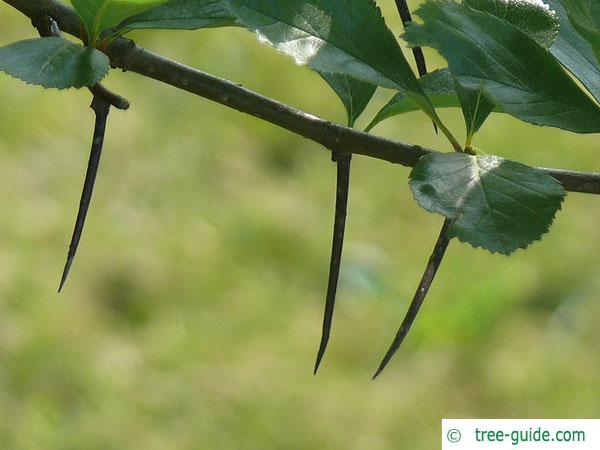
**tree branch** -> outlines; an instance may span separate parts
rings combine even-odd
[[[375,158],[410,167],[414,166],[423,155],[434,151],[423,147],[389,140],[326,121],[305,112],[273,100],[222,78],[216,77],[166,58],[139,47],[131,40],[118,38],[105,50],[113,66],[139,74],[165,83],[267,121],[320,144],[332,151],[348,152]],[[2,0],[32,19],[45,15],[51,16],[58,24],[62,31],[81,38],[83,29],[79,19],[71,8],[54,0]],[[591,173],[541,168],[545,172],[560,181],[567,191],[595,194],[600,194],[600,173]]]

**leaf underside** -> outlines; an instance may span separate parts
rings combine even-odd
[[[71,87],[80,88],[86,86],[93,86],[105,76],[109,69],[109,61],[106,55],[92,48],[88,48],[59,37],[44,37],[19,41],[0,48],[0,69],[10,75],[31,84],[39,85],[48,88],[66,89]]]
[[[452,220],[449,230],[449,237],[455,237],[476,247],[480,247],[507,255],[519,248],[524,248],[547,232],[566,194],[564,188],[557,180],[537,169],[493,155],[473,156],[461,153],[433,153],[423,157],[410,173],[410,187],[419,205],[428,211],[438,213]]]

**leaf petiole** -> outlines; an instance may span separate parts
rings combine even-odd
[[[449,141],[456,152],[464,152],[463,148],[457,139],[445,125],[435,111],[429,113],[426,111],[435,124],[436,124]]]

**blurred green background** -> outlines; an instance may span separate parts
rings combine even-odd
[[[354,159],[346,245],[332,340],[320,373],[314,378],[312,368],[320,334],[333,216],[335,169],[327,152],[317,145],[271,125],[134,74],[114,71],[104,83],[132,101],[128,112],[113,111],[94,199],[77,259],[64,293],[55,294],[79,200],[93,124],[88,91],[49,91],[0,75],[0,448],[5,449],[432,449],[440,447],[440,418],[600,417],[600,368],[600,253],[600,198],[570,193],[549,235],[507,259],[454,241],[405,346],[375,383],[369,379],[398,328],[436,238],[442,219],[418,209],[407,188],[408,169],[363,157]],[[322,79],[272,50],[243,30],[224,29],[193,32],[139,32],[133,37],[144,46],[330,120],[345,122],[344,110]],[[599,171],[600,138],[529,126],[508,117],[493,116],[474,143],[486,151],[535,165]],[[373,130],[376,134],[441,149],[449,147],[422,113],[391,119]],[[36,36],[27,19],[0,2],[0,44]],[[381,89],[359,125],[363,126],[393,93]],[[456,133],[464,135],[460,111],[444,110],[442,115]],[[401,31],[392,0],[380,2],[394,32]],[[444,62],[429,52],[433,67]]]

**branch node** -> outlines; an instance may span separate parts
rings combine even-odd
[[[350,152],[339,150],[331,150],[332,155],[331,156],[333,162],[348,161],[352,160],[352,153]]]
[[[129,101],[123,97],[109,90],[101,84],[97,82],[97,84],[89,88],[90,92],[95,96],[93,97],[98,97],[102,99],[109,104],[114,107],[121,110],[125,110],[129,109],[130,105]]]
[[[42,14],[32,18],[31,23],[38,31],[41,37],[62,37],[62,34],[56,20],[49,14]],[[131,106],[128,100],[116,94],[109,90],[101,84],[98,83],[88,88],[93,95],[102,99],[107,103],[118,109],[126,110]]]

